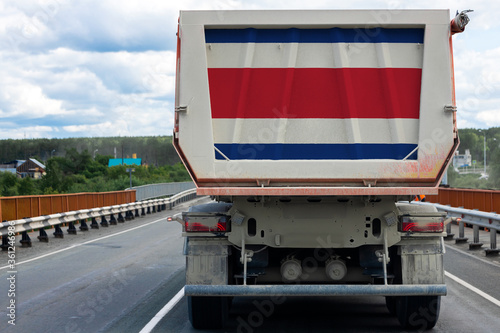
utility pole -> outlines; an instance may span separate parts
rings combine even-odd
[[[483,133],[484,146],[483,156],[484,158],[484,163],[483,161],[484,167],[484,176],[486,176],[486,130],[483,132],[484,131],[480,129],[479,132],[482,133]]]
[[[486,177],[486,139],[485,137],[486,133],[484,133],[484,174]]]
[[[135,168],[128,168],[125,170],[129,173],[130,185],[130,189],[132,189],[132,177],[131,179],[132,172],[135,172]]]

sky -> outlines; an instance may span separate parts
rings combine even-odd
[[[85,0],[0,0],[0,139],[89,137],[114,136],[172,135],[174,105],[176,33],[179,10],[309,9],[450,9],[453,17],[456,10],[473,9],[465,33],[454,36],[455,70],[459,128],[486,128],[500,126],[500,19],[500,1],[425,0],[415,1],[382,0],[378,1],[356,0],[347,1],[306,0],[257,0],[253,1],[233,0]]]

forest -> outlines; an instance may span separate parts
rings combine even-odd
[[[0,164],[14,160],[25,160],[28,158],[35,158],[44,164],[50,157],[65,157],[67,151],[73,148],[80,153],[86,150],[92,155],[106,155],[115,156],[115,151],[117,158],[131,156],[135,153],[137,157],[142,159],[143,164],[158,166],[168,165],[172,165],[180,161],[172,145],[172,136],[145,136],[143,137],[95,137],[75,138],[53,139],[24,139],[18,140],[12,139],[0,140]]]
[[[132,185],[137,186],[155,183],[177,182],[190,180],[189,175],[180,161],[171,143],[171,137],[118,137],[114,138],[86,138],[54,139],[0,140],[0,163],[6,163],[18,159],[35,158],[44,164],[46,168],[46,173],[41,179],[19,178],[11,172],[0,172],[0,196],[7,196],[91,192],[99,192],[123,190],[130,186],[129,174],[123,165],[108,167],[108,160],[115,157],[114,151],[117,147],[116,158],[131,157],[135,153],[138,158],[142,158],[142,166],[133,166],[135,171],[132,175]]]
[[[47,139],[0,140],[0,164],[20,159],[35,158],[46,165],[46,174],[40,179],[18,178],[12,173],[0,172],[0,196],[114,191],[129,188],[129,175],[126,171],[127,166],[108,167],[109,158],[127,158],[135,154],[142,159],[142,166],[134,166],[135,171],[132,175],[133,186],[156,183],[186,181],[191,179],[176,153],[172,145],[170,136],[144,137],[115,137]],[[459,151],[462,155],[468,148],[475,164],[466,168],[448,168],[448,183],[451,187],[487,189],[500,189],[500,127],[485,129],[459,129],[460,144]],[[486,152],[486,175],[484,171],[484,158]]]

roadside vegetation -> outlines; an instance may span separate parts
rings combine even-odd
[[[459,149],[460,155],[464,153],[466,149],[469,149],[473,161],[473,165],[456,169],[451,166],[448,169],[448,182],[450,187],[459,188],[484,189],[500,189],[500,127],[485,129],[481,130],[477,129],[459,129],[460,144]],[[486,152],[486,175],[484,172],[484,158]]]
[[[151,164],[139,166],[135,165],[130,166],[122,165],[108,167],[108,161],[114,155],[101,155],[96,152],[95,157],[86,149],[80,151],[75,147],[66,148],[65,153],[58,152],[57,156],[49,157],[45,160],[37,156],[32,156],[46,165],[46,174],[40,179],[34,179],[27,177],[22,179],[9,172],[0,172],[0,196],[7,196],[90,192],[101,192],[123,190],[130,186],[130,178],[126,168],[132,168],[136,170],[132,174],[132,185],[137,186],[155,183],[189,181],[190,177],[171,146],[171,139],[167,137],[158,137],[156,138],[138,138],[138,141],[146,145],[150,144],[147,150],[140,151],[141,144],[134,142],[133,138],[125,138],[129,146],[136,145],[132,151],[140,157],[147,151]],[[2,156],[0,161],[7,162],[16,158],[9,156],[9,160]],[[102,151],[113,150],[113,147],[101,146]],[[19,145],[19,151],[23,151],[23,146]],[[37,141],[35,140],[17,140],[21,141]],[[76,144],[79,140],[71,140]],[[142,161],[146,163],[143,156]]]

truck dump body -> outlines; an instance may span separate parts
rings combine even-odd
[[[255,194],[283,195],[304,194],[369,194],[379,187],[387,194],[409,194],[434,193],[444,170],[458,143],[455,130],[449,14],[447,10],[426,11],[277,11],[180,12],[176,122],[174,143],[202,194],[250,195]]]

